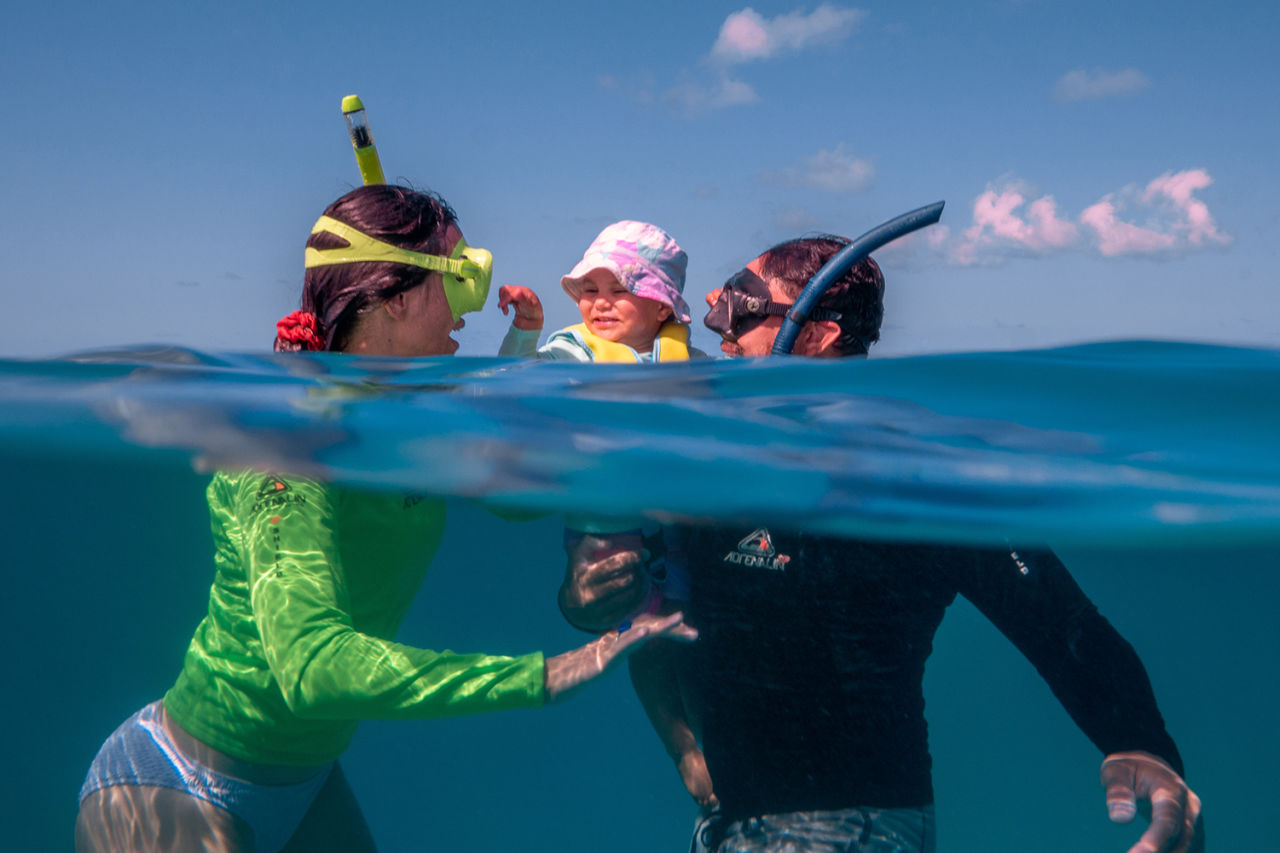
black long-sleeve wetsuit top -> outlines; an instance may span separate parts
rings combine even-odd
[[[701,639],[678,652],[692,713],[701,721],[703,747],[716,791],[726,813],[733,816],[825,809],[921,806],[934,801],[923,692],[924,665],[946,609],[960,593],[976,605],[1034,665],[1077,724],[1101,751],[1145,750],[1164,758],[1181,774],[1181,759],[1158,710],[1145,669],[1133,649],[1097,611],[1053,552],[855,541],[749,528],[711,527],[682,530],[692,588],[688,614]]]

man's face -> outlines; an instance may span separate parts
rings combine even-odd
[[[720,350],[728,357],[752,357],[769,355],[784,318],[778,314],[760,318],[753,327],[737,333],[732,341],[724,337]],[[769,289],[768,299],[785,304],[793,302],[783,290],[776,279],[765,279]],[[761,271],[765,256],[761,255],[748,264],[746,269],[757,276],[764,277]],[[722,289],[718,288],[707,294],[706,299],[709,308],[713,307],[720,298]]]

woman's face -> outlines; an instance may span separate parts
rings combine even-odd
[[[440,272],[432,272],[424,283],[400,295],[403,300],[403,308],[391,327],[390,344],[392,349],[386,355],[409,357],[451,355],[458,349],[459,343],[452,338],[452,332],[460,330],[466,323],[461,317],[455,324],[444,289]],[[446,240],[442,254],[449,256],[463,235],[456,225],[450,225],[446,232]]]

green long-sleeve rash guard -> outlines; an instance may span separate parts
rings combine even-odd
[[[305,765],[327,762],[342,754],[361,719],[429,718],[541,705],[544,701],[544,662],[541,652],[515,657],[428,651],[392,641],[443,535],[444,501],[364,493],[329,487],[309,479],[244,472],[216,474],[208,490],[217,569],[207,613],[195,632],[177,682],[164,697],[165,708],[182,727],[206,743],[236,758],[257,763]]]

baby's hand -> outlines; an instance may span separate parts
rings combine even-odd
[[[541,330],[544,321],[542,306],[537,295],[528,287],[504,285],[499,288],[498,306],[505,315],[510,307],[514,307],[515,313],[512,325],[523,330]]]

